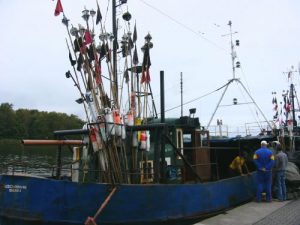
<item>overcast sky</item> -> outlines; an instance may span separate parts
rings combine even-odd
[[[207,124],[220,98],[222,91],[200,98],[225,84],[233,77],[230,52],[230,39],[228,21],[232,21],[233,38],[240,40],[240,46],[235,49],[242,68],[236,70],[236,77],[240,78],[268,119],[272,119],[274,113],[272,109],[272,92],[277,91],[279,99],[282,90],[288,88],[286,72],[293,66],[298,70],[300,42],[300,2],[296,0],[206,0],[128,0],[128,4],[119,9],[119,14],[127,10],[132,14],[132,25],[137,22],[138,40],[141,47],[145,35],[150,32],[154,46],[150,53],[152,63],[151,72],[152,86],[158,110],[160,105],[159,96],[159,70],[165,70],[166,110],[180,105],[180,73],[183,72],[184,103],[199,97],[200,99],[184,106],[184,114],[188,115],[188,108],[197,108],[196,114],[203,125]],[[65,78],[65,71],[71,70],[65,39],[68,37],[65,26],[61,23],[62,15],[55,17],[53,12],[57,1],[43,0],[14,0],[8,1],[0,0],[1,53],[0,62],[0,103],[7,102],[12,103],[15,109],[22,108],[55,111],[77,115],[84,119],[84,109],[74,101],[80,96],[70,80]],[[256,121],[255,115],[260,111],[248,105],[231,107],[221,107],[217,112],[212,124],[216,124],[216,119],[222,119],[224,124],[233,125]],[[96,9],[96,0],[61,0],[66,15],[76,27],[79,23],[84,24],[80,14],[85,5],[87,9]],[[238,83],[234,82],[228,89],[220,105],[232,105],[232,99],[237,98],[239,103],[250,102],[246,93]],[[166,112],[166,117],[180,117],[180,108]],[[106,16],[107,0],[99,0],[102,14]],[[294,74],[295,86],[299,87],[299,72]],[[106,26],[110,30],[110,14],[108,14]],[[120,22],[120,34],[124,32]],[[139,51],[139,58],[142,59],[142,55]]]

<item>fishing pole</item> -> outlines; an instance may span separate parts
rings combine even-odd
[[[79,92],[81,96],[81,99],[83,100],[82,104],[83,103],[84,108],[86,116],[88,122],[90,122],[90,118],[89,118],[86,106],[86,99],[80,88],[79,84],[76,81],[72,75],[70,71],[67,71],[65,74],[67,79],[68,78],[72,78],[73,82],[74,82],[74,86],[76,86],[79,91]],[[73,65],[73,68],[75,71],[74,67]],[[80,102],[78,102],[78,103],[82,103]],[[77,103],[77,99],[76,101]]]
[[[62,22],[66,27],[66,28],[68,35],[72,48],[74,56],[75,56],[76,62],[78,62],[78,58],[76,54],[75,47],[72,40],[70,31],[68,27],[69,27],[69,18],[68,20],[64,13],[63,11],[63,17]],[[86,90],[86,80],[84,76],[83,75],[82,71],[80,69],[79,73],[80,71],[81,77],[85,88]],[[78,84],[79,82],[78,77],[76,72],[75,73],[76,78]],[[75,38],[75,43],[76,41],[78,46],[79,46],[78,39]],[[69,50],[69,47],[68,48]],[[70,50],[69,51],[70,53]]]
[[[99,89],[100,93],[100,101],[102,102],[102,106],[105,107],[106,107],[108,103],[107,102],[105,96],[105,91],[104,91],[101,79],[101,68],[99,64],[98,59],[97,52],[94,43],[94,34],[92,31],[91,43],[90,43],[92,54],[94,58],[94,72],[96,79],[93,79],[93,82],[95,86]],[[90,34],[89,19],[89,10],[85,9],[83,12],[83,17],[86,22],[87,30]],[[95,15],[95,11],[91,9],[90,14],[92,18],[93,29],[94,31],[94,22],[93,18]],[[91,68],[90,68],[91,70],[93,69]]]

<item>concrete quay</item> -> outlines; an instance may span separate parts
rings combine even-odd
[[[250,202],[240,206],[227,211],[222,214],[203,220],[194,225],[300,225],[300,199],[293,200],[281,202],[275,200],[270,203],[264,202],[259,203],[255,202]]]

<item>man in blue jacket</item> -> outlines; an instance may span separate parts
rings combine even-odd
[[[275,159],[273,153],[272,155],[272,151],[267,148],[267,142],[265,141],[261,141],[261,148],[255,151],[255,152],[253,156],[254,163],[257,169],[257,191],[256,198],[257,202],[261,202],[262,194],[262,192],[265,186],[266,196],[266,200],[267,202],[271,202],[271,196],[272,176],[272,168],[275,162]]]

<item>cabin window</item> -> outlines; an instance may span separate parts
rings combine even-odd
[[[141,180],[141,183],[145,183],[152,182],[153,180],[153,160],[150,160],[146,161],[140,161]]]
[[[183,137],[183,142],[186,143],[191,143],[192,141],[192,135],[190,134],[184,134]]]
[[[171,165],[171,157],[166,157],[165,160],[167,165]]]

